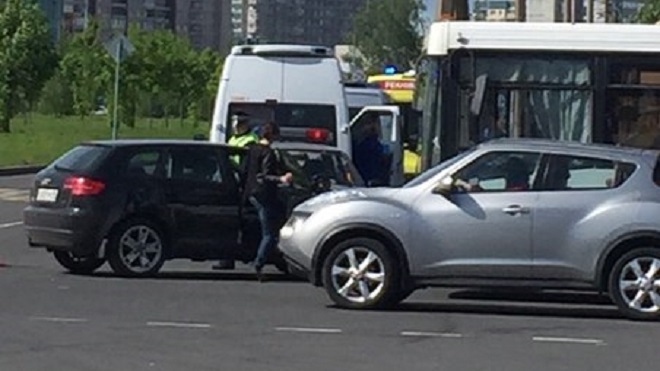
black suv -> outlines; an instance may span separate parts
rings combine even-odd
[[[46,247],[62,266],[75,273],[92,273],[107,260],[115,273],[126,276],[145,276],[155,274],[168,259],[187,258],[196,261],[233,257],[246,263],[254,258],[260,238],[260,230],[256,213],[251,206],[240,207],[239,174],[234,164],[235,156],[245,156],[245,151],[237,148],[197,141],[173,140],[121,140],[83,143],[66,153],[36,175],[29,204],[24,211],[24,222],[30,246]],[[284,167],[295,175],[293,185],[280,188],[280,195],[287,207],[287,214],[299,203],[318,193],[334,188],[361,185],[361,180],[347,155],[335,148],[316,145],[281,143],[274,146]],[[269,261],[285,272],[286,265],[277,252]]]

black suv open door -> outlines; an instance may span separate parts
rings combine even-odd
[[[181,244],[186,246],[187,251],[175,251],[175,255],[204,259],[224,257],[229,249],[237,249],[240,224],[239,213],[239,193],[237,181],[229,163],[228,153],[225,148],[208,146],[177,146],[169,149],[169,161],[167,183],[167,198],[170,209],[173,213]]]

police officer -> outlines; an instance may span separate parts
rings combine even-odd
[[[231,146],[240,147],[245,147],[252,143],[256,143],[260,140],[258,136],[250,130],[249,123],[249,118],[244,112],[239,112],[232,116],[232,122],[233,134],[227,143]],[[240,155],[236,155],[232,157],[232,161],[238,166],[240,162]]]
[[[259,137],[250,130],[248,115],[242,112],[238,112],[232,116],[232,122],[233,134],[227,143],[231,146],[240,147],[246,147],[259,141]],[[223,259],[211,267],[214,269],[219,270],[226,269],[230,270],[235,268],[235,263],[233,259]],[[233,163],[239,168],[239,172],[244,172],[241,168],[241,155],[235,155],[230,158]]]

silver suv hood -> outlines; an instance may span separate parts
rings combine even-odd
[[[389,198],[401,190],[394,188],[389,188],[384,187],[380,188],[348,188],[335,190],[318,195],[308,200],[296,207],[296,211],[312,212],[329,205],[354,200],[363,200],[374,199]]]

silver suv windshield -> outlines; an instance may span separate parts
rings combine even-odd
[[[466,151],[462,152],[455,156],[422,173],[405,184],[403,188],[415,187],[431,179],[446,169],[474,152],[477,148],[473,148]]]

